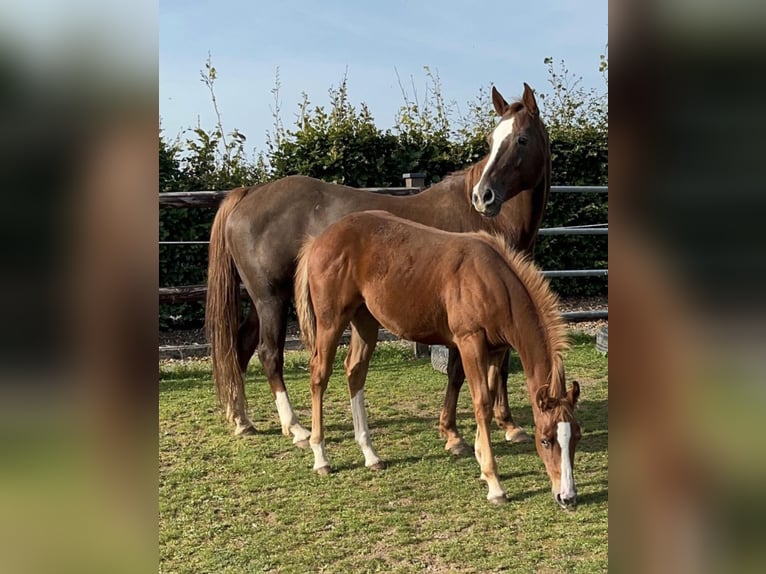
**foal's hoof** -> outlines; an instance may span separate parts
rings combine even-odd
[[[473,450],[463,441],[462,441],[446,447],[450,454],[455,457],[462,457],[469,456],[473,454]]]
[[[307,439],[303,439],[295,442],[294,443],[295,446],[302,449],[305,449],[309,447],[309,442]]]
[[[531,437],[521,428],[517,427],[517,428],[506,431],[505,435],[505,439],[507,442],[520,443],[526,443],[532,441]]]
[[[381,461],[378,462],[366,467],[373,471],[379,471],[384,470],[387,466],[385,462]]]
[[[488,499],[490,503],[494,504],[495,505],[502,505],[507,503],[508,501],[505,495],[503,493],[503,495],[491,498]]]
[[[251,425],[237,425],[234,432],[234,436],[251,436],[256,434],[255,428]]]
[[[314,470],[316,473],[321,476],[326,476],[330,474],[332,469],[328,466],[324,466]]]

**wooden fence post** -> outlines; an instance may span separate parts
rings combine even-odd
[[[425,173],[413,172],[415,173],[406,173],[402,175],[405,182],[405,187],[418,188],[423,188],[425,181]]]

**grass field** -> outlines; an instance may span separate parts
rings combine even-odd
[[[525,572],[607,572],[608,489],[607,360],[596,352],[593,338],[577,336],[565,361],[568,376],[581,382],[581,395],[577,415],[584,433],[574,460],[579,503],[576,511],[562,511],[552,500],[549,480],[533,444],[506,444],[499,429],[493,432],[493,446],[509,504],[497,507],[488,503],[475,458],[451,458],[436,430],[447,377],[434,371],[426,359],[413,359],[409,348],[397,343],[382,344],[375,353],[365,391],[373,445],[389,467],[378,474],[365,468],[362,455],[354,440],[348,393],[340,365],[345,353],[341,350],[325,398],[327,454],[335,472],[323,478],[312,473],[312,451],[297,449],[283,436],[269,389],[254,359],[248,372],[247,395],[258,435],[235,439],[216,408],[209,361],[160,364],[159,480],[160,572]],[[285,380],[294,406],[304,426],[311,426],[306,353],[292,352],[286,358]],[[508,385],[514,418],[530,432],[533,428],[531,410],[517,362]],[[465,385],[458,406],[458,424],[465,438],[472,440],[475,428],[468,390]]]

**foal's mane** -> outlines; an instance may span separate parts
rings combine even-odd
[[[566,389],[563,383],[563,352],[569,348],[569,338],[566,324],[558,308],[559,299],[556,293],[551,290],[550,285],[539,269],[527,255],[510,247],[502,236],[481,231],[474,234],[479,238],[487,242],[492,246],[502,255],[527,291],[535,308],[548,345],[548,351],[551,362],[551,371],[549,383],[549,395],[556,398],[566,395]],[[554,391],[554,385],[561,387]]]

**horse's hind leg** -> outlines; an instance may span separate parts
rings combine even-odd
[[[240,326],[238,333],[237,344],[237,356],[240,369],[243,374],[243,378],[250,360],[255,352],[259,341],[259,320],[255,305],[251,304],[247,317]]]
[[[465,375],[460,355],[456,349],[450,347],[448,361],[448,383],[443,406],[440,416],[440,422],[439,427],[441,436],[447,439],[445,449],[455,456],[465,456],[470,454],[471,450],[458,431],[456,423],[456,412],[459,393],[465,379]]]
[[[496,422],[505,432],[505,441],[518,443],[531,441],[531,439],[524,429],[516,424],[512,417],[509,405],[507,380],[509,374],[508,363],[510,355],[510,349],[503,354],[502,365],[497,383],[497,390],[494,403],[494,417]]]
[[[287,436],[293,435],[293,443],[302,448],[306,447],[310,432],[300,425],[289,400],[283,377],[284,355],[286,332],[287,313],[289,298],[273,296],[267,299],[258,299],[255,303],[257,312],[260,322],[260,342],[258,348],[258,353],[273,395],[277,407],[283,434]]]
[[[373,470],[380,470],[386,467],[384,462],[379,458],[372,445],[364,401],[364,387],[371,357],[377,342],[379,324],[365,307],[361,307],[352,321],[352,333],[348,352],[345,362],[345,367],[350,396],[355,438],[361,449],[365,460],[365,466]]]
[[[332,366],[337,350],[337,346],[345,324],[340,322],[325,329],[319,325],[317,327],[315,347],[310,362],[310,384],[312,403],[312,428],[309,441],[314,456],[313,470],[322,475],[330,474],[330,466],[325,451],[323,415],[323,398],[332,370]]]
[[[259,323],[257,313],[253,304],[251,306],[248,315],[239,328],[237,339],[237,359],[242,376],[243,386],[237,390],[243,396],[235,402],[239,404],[244,404],[244,383],[247,366],[257,346],[259,333],[258,325]],[[255,429],[253,424],[242,408],[242,413],[234,413],[232,417],[235,423],[235,436],[255,434]]]

